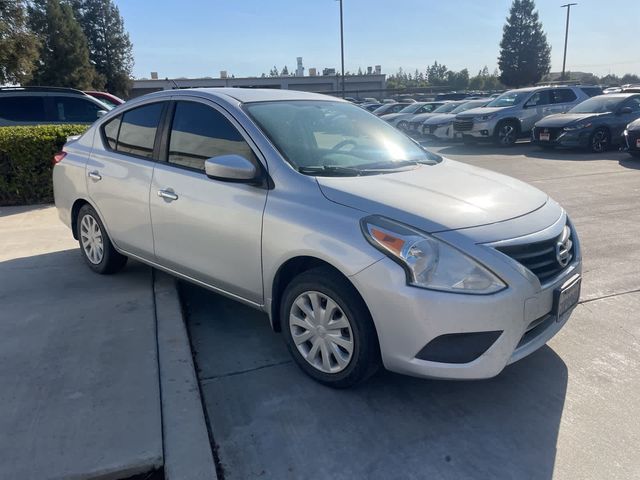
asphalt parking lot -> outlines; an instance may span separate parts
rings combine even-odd
[[[311,381],[294,366],[279,335],[271,332],[265,315],[189,284],[181,288],[207,416],[223,479],[277,478],[343,479],[497,479],[627,479],[640,477],[640,313],[640,162],[619,151],[599,155],[568,151],[541,151],[525,143],[506,150],[490,146],[433,146],[433,150],[451,158],[517,177],[547,192],[565,207],[579,230],[584,256],[583,298],[565,328],[549,344],[531,356],[511,366],[493,380],[472,382],[453,382],[416,379],[383,372],[358,389],[334,391]]]

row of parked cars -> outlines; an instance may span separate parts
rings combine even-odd
[[[565,147],[580,147],[596,152],[602,152],[612,147],[623,147],[636,157],[640,153],[640,89],[628,88],[619,93],[603,94],[601,87],[576,85],[557,85],[526,88],[508,91],[494,98],[468,98],[464,100],[385,104],[372,112],[411,136],[418,139],[459,140],[468,143],[490,141],[501,146],[511,146],[522,138],[530,138],[532,142],[544,148]]]

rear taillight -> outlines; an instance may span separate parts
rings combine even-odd
[[[67,155],[66,152],[62,151],[55,154],[54,153],[53,160],[53,164],[54,166],[62,161],[65,157]]]

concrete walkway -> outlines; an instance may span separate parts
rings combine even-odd
[[[69,230],[58,220],[55,208],[49,207],[0,208],[0,479],[23,479],[122,478],[160,468],[163,461],[162,427],[151,269],[133,261],[117,276],[98,276],[85,266]]]

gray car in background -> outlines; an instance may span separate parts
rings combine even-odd
[[[519,138],[529,137],[536,122],[549,115],[557,113],[563,113],[585,100],[602,92],[599,87],[577,86],[543,86],[511,90],[504,93],[492,101],[484,107],[471,110],[458,115],[454,123],[454,131],[467,141],[482,140],[490,140],[501,146],[512,146]]]
[[[162,91],[132,100],[110,112],[56,155],[53,176],[55,203],[62,221],[72,229],[87,267],[100,274],[116,273],[131,257],[267,313],[274,330],[281,331],[296,364],[315,380],[334,387],[348,387],[369,377],[381,365],[395,372],[424,377],[477,380],[497,375],[503,368],[540,348],[565,325],[580,296],[581,255],[577,232],[562,207],[538,189],[511,178],[434,155],[379,118],[346,101],[322,95],[284,90],[213,88]]]
[[[419,115],[432,112],[436,109],[444,104],[444,102],[416,102],[408,105],[398,112],[389,114],[382,115],[381,118],[394,126],[403,130],[407,129],[408,122],[416,116]]]

